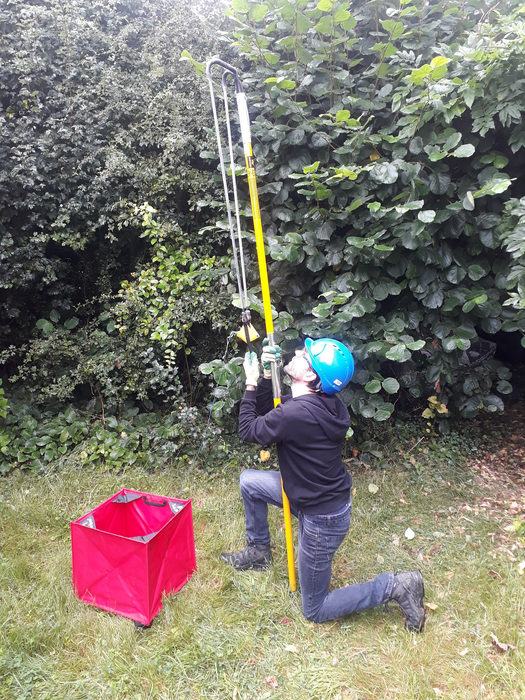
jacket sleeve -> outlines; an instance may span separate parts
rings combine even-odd
[[[261,416],[265,415],[271,411],[274,408],[272,383],[271,379],[261,377],[258,382],[256,393],[256,406],[257,414]]]
[[[257,404],[255,392],[245,392],[244,396],[241,402],[239,417],[239,435],[241,439],[247,442],[263,445],[267,445],[283,441],[285,435],[286,423],[283,407],[281,404],[269,411],[266,415],[260,416],[257,415]]]

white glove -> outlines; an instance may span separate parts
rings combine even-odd
[[[256,352],[246,352],[244,361],[243,366],[245,372],[246,378],[246,385],[257,386],[259,375],[259,365]]]

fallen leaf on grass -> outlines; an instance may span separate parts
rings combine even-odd
[[[497,636],[491,633],[491,637],[492,641],[491,643],[500,654],[505,653],[512,650],[515,650],[517,647],[510,644],[503,643],[498,640]]]
[[[285,645],[285,650],[291,652],[295,653],[299,653],[299,647],[296,645]]]
[[[254,665],[256,664],[256,660],[253,658],[249,658],[247,662],[248,665]]]
[[[289,618],[285,616],[280,620],[280,624],[284,625],[288,625],[292,624],[292,620]]]
[[[265,462],[269,460],[270,456],[270,452],[268,451],[262,450],[260,453],[260,458],[261,462]]]
[[[334,656],[332,661],[332,665],[334,666],[338,664],[339,662],[339,660]]]
[[[324,658],[329,658],[330,654],[330,653],[326,651],[322,651],[321,654]]]
[[[414,531],[411,528],[407,528],[404,534],[405,537],[410,540],[414,539],[415,535]]]
[[[424,604],[426,605],[425,606],[431,610],[436,610],[438,607],[437,603],[429,602]]]
[[[275,689],[278,687],[278,683],[275,677],[276,676],[269,676],[265,678],[264,679],[264,683],[268,685],[272,688]]]
[[[376,557],[378,563],[383,564],[384,562],[385,561],[383,556],[379,554],[377,554]]]
[[[461,651],[457,653],[461,656],[465,656],[468,652],[469,651],[468,647],[466,647]]]
[[[353,488],[352,493],[353,496],[357,495],[356,494],[357,489],[355,488]]]
[[[379,489],[377,485],[372,483],[371,482],[368,486],[368,488],[369,492],[373,494],[377,493]]]
[[[451,579],[454,577],[454,573],[451,571],[447,572],[446,571],[445,576],[446,578]]]
[[[442,547],[442,542],[439,542],[434,545],[430,547],[428,554],[431,556],[437,553]]]
[[[491,570],[488,571],[489,576],[490,576],[497,579],[502,580],[502,577],[498,572]]]

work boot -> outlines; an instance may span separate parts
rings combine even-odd
[[[411,571],[409,572],[399,573],[394,575],[394,584],[390,599],[398,603],[405,616],[405,626],[408,631],[418,632],[422,632],[425,621],[425,611],[423,606],[424,586],[422,576],[419,571]]]
[[[265,570],[272,564],[272,557],[270,545],[256,544],[248,543],[246,547],[235,553],[225,553],[221,554],[222,559],[236,570],[241,571],[252,569],[255,570]]]

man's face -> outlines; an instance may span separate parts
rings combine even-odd
[[[284,367],[284,371],[292,380],[307,381],[311,381],[312,378],[304,378],[308,373],[313,374],[313,372],[309,360],[308,354],[305,348],[295,350],[295,355],[289,363]]]

